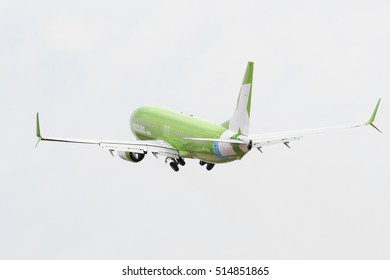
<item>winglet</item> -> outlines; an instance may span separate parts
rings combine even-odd
[[[370,125],[380,132],[382,133],[382,131],[377,128],[373,123],[375,119],[376,115],[381,99],[382,98],[380,98],[377,103],[375,108],[372,114],[370,119],[364,124],[369,125]]]
[[[42,139],[40,131],[39,117],[39,113],[37,113],[36,116],[36,135],[38,138],[38,140],[35,146],[36,148],[37,146],[41,140]]]

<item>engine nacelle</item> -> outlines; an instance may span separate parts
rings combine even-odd
[[[249,152],[251,150],[253,145],[252,141],[249,137],[242,135],[240,135],[236,138],[239,140],[243,140],[241,141],[245,142],[246,146],[246,148]]]
[[[136,163],[140,162],[145,156],[145,154],[143,153],[130,152],[124,151],[117,151],[119,157],[127,161],[128,161]]]

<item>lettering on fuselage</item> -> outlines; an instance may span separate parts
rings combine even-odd
[[[170,131],[170,126],[168,125],[164,125],[162,129],[163,135],[163,136],[168,137],[169,137]]]
[[[145,129],[144,125],[136,123],[133,123],[133,130],[136,132],[149,136],[151,136],[151,132]]]

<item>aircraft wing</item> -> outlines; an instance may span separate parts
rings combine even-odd
[[[83,144],[98,145],[102,148],[106,149],[113,155],[113,151],[130,152],[145,154],[149,152],[156,156],[161,156],[173,158],[179,158],[179,152],[168,143],[162,140],[144,140],[122,141],[96,140],[73,139],[59,138],[51,138],[43,137],[40,132],[39,113],[37,113],[36,118],[36,135],[38,138],[37,146],[40,141],[47,141],[68,143]]]
[[[100,147],[107,149],[112,153],[113,151],[117,151],[141,153],[145,154],[149,152],[153,154],[153,155],[157,157],[159,156],[173,158],[179,158],[179,152],[169,144],[162,140],[134,140],[136,141],[122,142],[112,142],[114,141],[106,142],[99,142]]]
[[[305,135],[326,133],[345,129],[356,128],[370,125],[380,132],[382,132],[373,124],[381,99],[379,99],[373,112],[370,119],[366,122],[361,124],[353,125],[341,126],[320,128],[308,129],[292,131],[259,134],[257,135],[251,135],[250,137],[253,143],[253,147],[258,148],[261,152],[261,148],[268,145],[278,144],[282,143],[289,147],[289,142],[299,140]]]

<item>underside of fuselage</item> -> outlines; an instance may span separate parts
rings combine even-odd
[[[221,158],[215,155],[206,154],[196,153],[197,154],[193,154],[192,158],[195,158],[203,161],[206,162],[217,164],[226,163],[237,160],[239,160],[244,156],[236,156],[238,155],[232,156],[226,156],[221,159]]]

